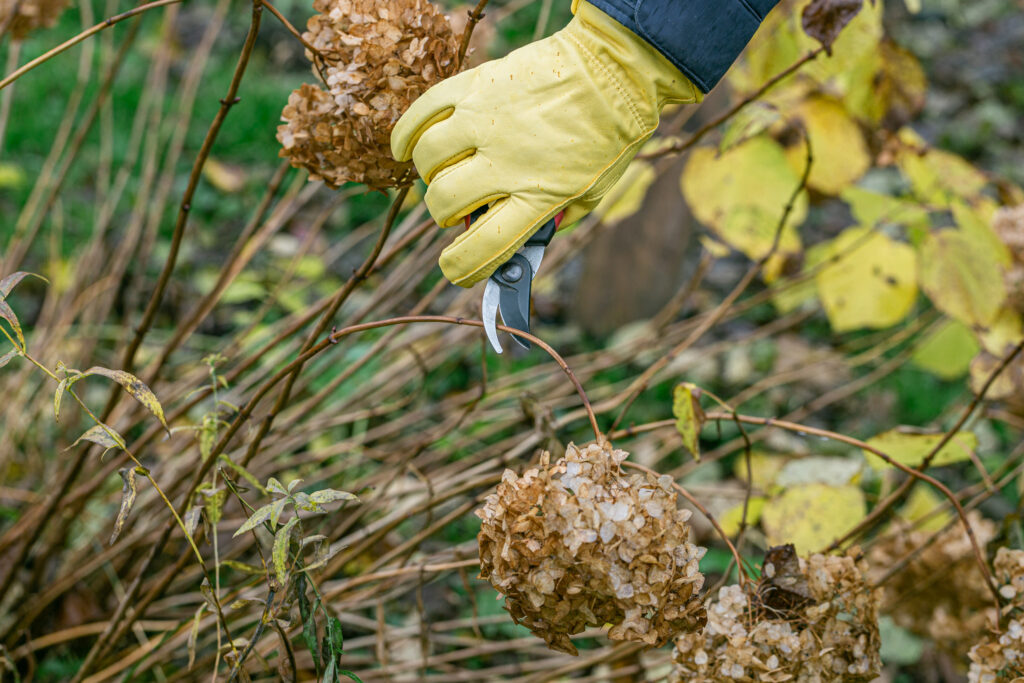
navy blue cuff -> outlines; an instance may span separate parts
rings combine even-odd
[[[665,56],[705,93],[709,92],[719,81],[745,47],[767,14],[780,0],[587,0],[592,4],[644,39]]]

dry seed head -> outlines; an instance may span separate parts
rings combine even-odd
[[[971,662],[968,675],[969,683],[995,683],[1021,680],[1024,676],[1024,618],[1020,615],[1024,605],[1024,551],[1004,548],[998,549],[994,564],[996,580],[1000,582],[1000,593],[1013,611],[1005,629],[990,633],[970,649],[969,656]]]
[[[542,455],[540,467],[527,470],[521,477],[506,469],[502,482],[475,513],[482,521],[479,541],[481,576],[505,596],[505,606],[515,621],[545,640],[551,649],[573,654],[577,652],[569,637],[591,626],[613,625],[607,635],[614,640],[642,642],[654,647],[662,645],[681,632],[701,628],[706,618],[697,594],[705,580],[697,565],[706,551],[690,542],[689,511],[677,509],[677,494],[668,475],[637,474],[625,476],[618,465],[629,455],[606,444],[579,448],[570,443],[563,458],[550,466],[548,453]]]
[[[319,64],[328,89],[306,84],[292,93],[281,117],[285,124],[278,127],[277,137],[283,146],[280,155],[288,158],[293,166],[308,169],[311,180],[321,179],[333,188],[350,181],[364,183],[377,190],[399,185],[413,177],[412,164],[395,162],[390,152],[391,129],[413,100],[435,83],[455,72],[459,41],[441,10],[428,0],[315,0],[314,7],[319,13],[310,19],[303,37],[324,56],[326,64],[307,50],[307,57]]]
[[[904,521],[894,521],[889,533],[874,543],[867,554],[871,580],[877,581],[893,566],[912,556],[912,561],[882,584],[882,612],[890,615],[898,625],[920,636],[933,640],[940,649],[961,657],[985,630],[991,618],[992,598],[984,579],[975,561],[972,546],[962,524],[954,524],[933,540],[931,532],[921,530]],[[969,511],[966,517],[981,548],[994,538],[997,530],[994,523],[984,518],[976,511]]]
[[[49,28],[55,24],[59,16],[69,4],[68,0],[19,0],[0,0],[0,26],[8,25],[8,30],[13,40],[18,41],[22,40],[32,31],[39,28]]]
[[[789,607],[771,606],[781,584],[767,561],[763,578],[756,587],[745,589],[735,585],[721,588],[717,600],[708,604],[708,624],[702,633],[684,634],[676,640],[673,655],[675,665],[671,679],[675,682],[716,683],[723,680],[816,683],[827,681],[874,681],[881,669],[877,615],[877,595],[870,588],[852,556],[838,557],[817,554],[805,559],[793,557],[793,567],[786,578],[795,593],[806,597],[792,602]]]

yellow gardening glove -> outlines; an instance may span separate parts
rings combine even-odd
[[[390,144],[397,160],[412,160],[428,186],[425,198],[430,213],[441,227],[462,226],[464,217],[483,205],[493,205],[441,254],[440,263],[444,276],[465,288],[487,277],[547,221],[565,208],[564,226],[586,215],[620,177],[640,147],[655,132],[662,107],[669,103],[697,102],[702,94],[678,69],[648,43],[592,5],[580,2],[569,25],[556,34],[437,84],[415,101],[394,127]]]

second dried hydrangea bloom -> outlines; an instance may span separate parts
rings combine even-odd
[[[0,26],[7,25],[9,33],[15,41],[23,40],[33,30],[52,27],[56,22],[59,16],[69,4],[68,0],[0,0]]]
[[[459,41],[441,10],[427,0],[315,0],[314,7],[319,13],[310,19],[303,37],[324,56],[326,63],[320,65],[327,89],[307,84],[292,92],[281,116],[286,125],[279,126],[277,136],[282,145],[281,156],[289,158],[293,166],[308,169],[311,179],[320,179],[334,187],[350,181],[364,183],[379,190],[406,182],[412,177],[411,164],[394,161],[390,149],[390,134],[394,124],[416,98],[435,83],[455,72]]]
[[[1001,585],[1000,594],[1009,604],[1011,612],[1005,628],[989,635],[971,648],[969,655],[971,662],[968,677],[970,683],[1000,683],[1021,680],[1024,676],[1024,594],[1024,551],[1004,548],[998,550],[994,563],[995,573]]]
[[[865,581],[853,558],[818,555],[798,560],[791,546],[782,546],[771,550],[764,566],[764,575],[755,590],[747,591],[737,585],[722,587],[717,601],[708,605],[708,626],[700,633],[686,634],[677,639],[673,655],[675,666],[672,681],[710,683],[724,680],[811,683],[826,681],[868,682],[876,679],[881,668],[877,619],[877,597]],[[785,558],[783,562],[769,560],[773,554]]]
[[[612,624],[608,637],[660,646],[681,632],[701,628],[706,618],[697,594],[704,582],[697,563],[706,551],[690,542],[689,512],[677,509],[677,495],[667,474],[658,478],[648,475],[624,475],[618,466],[629,455],[606,444],[578,448],[570,443],[564,457],[551,466],[545,452],[540,467],[527,470],[521,477],[506,469],[502,482],[475,514],[483,520],[479,536],[481,575],[506,597],[505,606],[515,621],[545,640],[552,649],[577,654],[569,636],[583,631],[586,627]]]

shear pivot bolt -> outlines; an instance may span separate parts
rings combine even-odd
[[[523,275],[523,269],[521,265],[516,263],[509,263],[502,267],[502,277],[510,282],[518,282]]]

